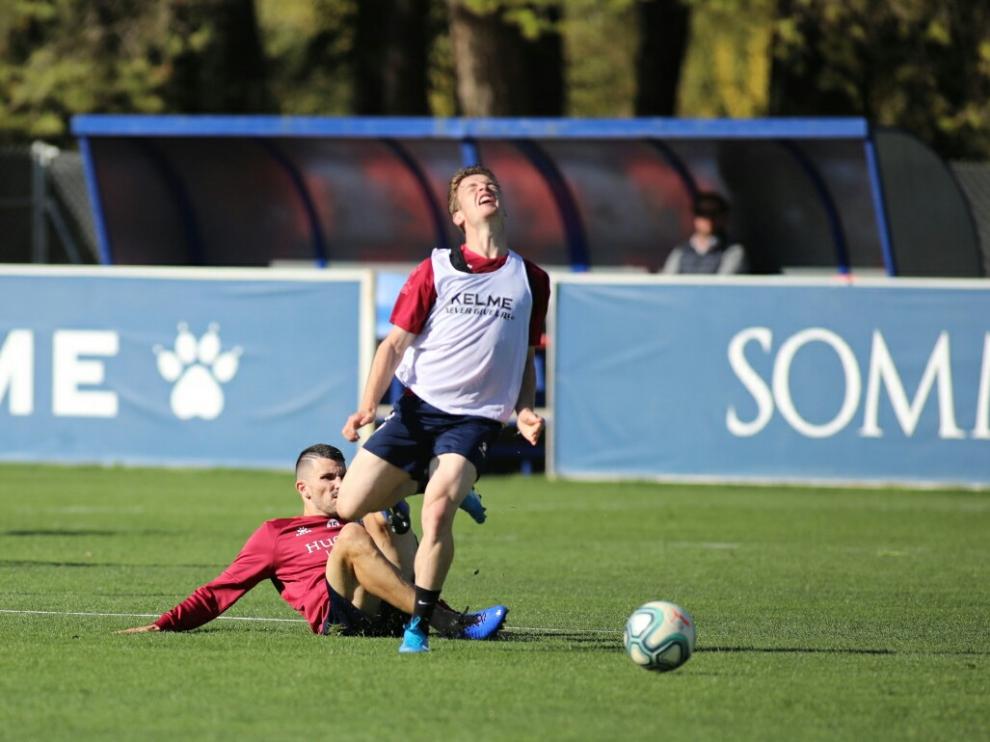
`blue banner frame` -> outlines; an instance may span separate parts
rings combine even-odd
[[[74,269],[17,267],[0,269],[0,460],[288,468],[302,448],[319,441],[340,445],[349,457],[356,448],[340,441],[340,427],[355,407],[369,366],[374,339],[371,271],[283,271],[263,269]]]
[[[649,278],[609,279],[592,276],[562,278],[556,283],[551,381],[552,411],[548,471],[567,477],[786,481],[939,483],[990,486],[990,287],[978,281],[840,282],[753,279],[707,280]]]

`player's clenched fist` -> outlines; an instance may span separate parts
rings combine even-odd
[[[531,409],[524,409],[519,411],[516,422],[518,433],[532,445],[536,445],[545,426],[545,420]]]
[[[363,427],[375,421],[375,415],[374,411],[366,410],[359,410],[351,415],[347,420],[342,430],[343,437],[347,440],[353,442],[358,440],[358,431]]]

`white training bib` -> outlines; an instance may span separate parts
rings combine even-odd
[[[511,250],[505,264],[495,271],[486,273],[467,273],[456,269],[451,263],[449,250],[435,249],[431,257],[437,298],[423,329],[406,351],[395,376],[424,401],[450,414],[470,414],[506,422],[511,416],[517,401],[529,346],[529,328],[533,299],[523,259]]]

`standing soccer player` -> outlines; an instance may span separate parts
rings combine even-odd
[[[422,538],[415,557],[415,606],[399,652],[428,652],[429,623],[454,556],[453,519],[457,509],[480,474],[488,450],[514,411],[519,434],[536,446],[545,422],[534,410],[536,381],[533,355],[544,330],[550,290],[548,274],[507,247],[500,185],[491,170],[477,165],[459,170],[450,181],[448,207],[453,222],[465,234],[465,244],[455,249],[437,249],[411,273],[397,300],[391,316],[393,328],[377,350],[359,409],[346,420],[342,433],[349,441],[357,440],[359,428],[374,422],[378,403],[395,375],[407,389],[384,424],[368,439],[355,458],[340,493],[338,508],[343,518],[354,519],[389,506],[398,487],[437,458],[438,466],[427,484],[422,510]]]

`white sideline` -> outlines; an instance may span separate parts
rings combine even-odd
[[[13,609],[0,609],[0,614],[32,615],[39,616],[71,616],[94,617],[134,618],[158,618],[159,613],[122,613],[71,611],[56,611]],[[519,632],[539,632],[549,634],[616,634],[618,631],[603,629],[576,629],[509,626],[503,630],[508,633]],[[216,620],[259,622],[305,623],[305,619],[264,617],[219,616]]]
[[[106,617],[137,618],[157,618],[162,614],[134,613],[81,612],[55,611],[30,610],[0,609],[0,614],[42,615],[63,616]],[[306,623],[303,619],[255,617],[221,616],[215,620],[270,622]]]

